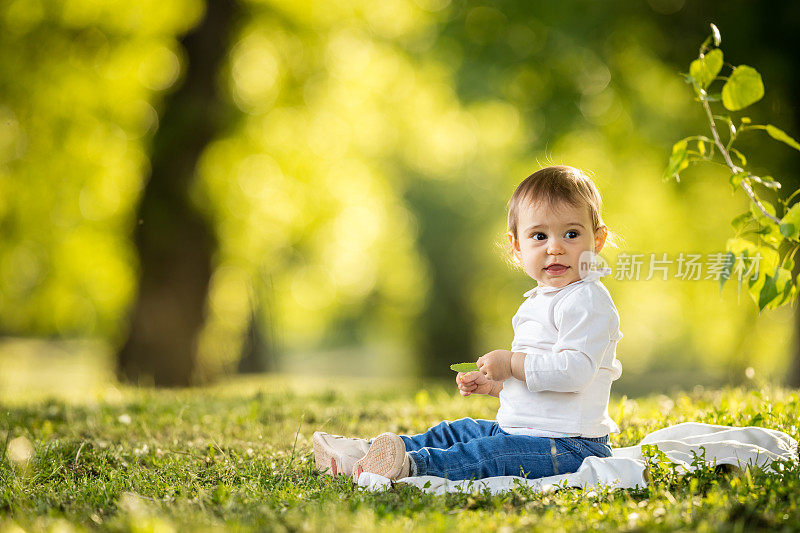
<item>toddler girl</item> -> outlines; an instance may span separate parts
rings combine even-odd
[[[356,482],[361,472],[373,472],[391,479],[427,475],[457,480],[509,475],[535,478],[574,472],[586,456],[611,456],[608,434],[619,430],[607,413],[611,383],[622,374],[615,352],[621,336],[618,313],[608,292],[599,279],[611,270],[593,268],[596,255],[604,246],[608,231],[601,218],[602,200],[594,184],[583,172],[568,166],[551,166],[535,172],[519,185],[509,201],[507,237],[514,260],[536,282],[512,320],[514,335],[511,350],[495,350],[477,358],[478,371],[457,374],[456,382],[461,395],[488,394],[501,400],[496,421],[465,418],[453,422],[445,421],[414,437],[385,432],[370,441],[315,432],[313,440],[317,466],[331,474],[351,474]]]

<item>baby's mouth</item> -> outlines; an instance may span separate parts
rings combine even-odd
[[[545,269],[549,274],[558,275],[564,273],[569,267],[564,265],[558,264],[554,264],[549,266]]]

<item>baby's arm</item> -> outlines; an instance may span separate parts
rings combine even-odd
[[[503,383],[499,381],[495,381],[487,378],[484,374],[478,371],[471,371],[473,372],[463,373],[459,372],[456,377],[456,381],[460,394],[465,397],[474,394],[488,394],[497,398],[503,387]]]
[[[614,348],[620,337],[619,329],[619,317],[613,304],[607,296],[595,294],[591,292],[577,290],[563,300],[560,309],[556,309],[555,316],[558,333],[558,339],[551,350],[535,350],[525,360],[524,370],[526,375],[526,383],[530,391],[580,392],[591,384],[602,366],[613,372],[612,380],[619,378],[619,362],[614,365],[615,357]]]

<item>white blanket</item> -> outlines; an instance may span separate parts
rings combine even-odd
[[[610,458],[589,457],[585,459],[577,472],[535,479],[527,479],[516,476],[501,476],[475,480],[450,481],[439,477],[425,476],[404,478],[395,482],[416,486],[425,491],[437,494],[449,492],[469,492],[487,489],[492,493],[498,493],[512,489],[519,483],[544,491],[551,491],[563,487],[594,487],[605,485],[614,488],[630,488],[647,486],[644,475],[646,461],[642,453],[642,445],[655,445],[672,461],[687,471],[693,468],[692,463],[695,455],[702,455],[704,447],[706,462],[717,465],[730,465],[729,468],[741,469],[756,466],[769,471],[772,461],[797,461],[797,441],[783,432],[757,427],[733,427],[694,423],[684,423],[654,431],[647,435],[638,445],[614,449]],[[392,486],[391,480],[379,475],[365,472],[359,477],[358,485],[372,491],[384,490]]]

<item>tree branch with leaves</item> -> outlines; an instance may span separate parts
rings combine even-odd
[[[680,181],[680,173],[691,164],[709,162],[724,165],[730,172],[729,183],[734,191],[741,190],[749,199],[750,209],[731,220],[736,235],[727,241],[725,268],[720,279],[720,289],[729,278],[736,277],[739,291],[744,284],[761,311],[793,302],[798,292],[797,281],[792,274],[795,254],[800,247],[800,203],[790,204],[800,191],[796,191],[785,200],[778,198],[777,207],[760,195],[757,189],[776,190],[781,188],[781,183],[769,175],[761,176],[749,171],[746,155],[734,146],[740,135],[746,132],[764,131],[773,139],[800,151],[800,143],[779,128],[770,124],[753,124],[749,117],[743,116],[736,118],[730,113],[740,111],[760,100],[764,95],[764,87],[760,73],[749,65],[730,66],[724,64],[720,32],[715,25],[711,23],[711,33],[701,45],[697,59],[691,62],[688,74],[684,74],[685,81],[692,86],[696,99],[702,106],[707,117],[711,136],[701,134],[684,138],[674,144],[664,179]],[[753,275],[743,275],[743,264],[757,264]],[[724,107],[725,114],[715,114],[711,107]],[[732,70],[727,76],[721,75],[724,67]],[[725,132],[727,139],[723,140],[721,131]],[[722,83],[721,90],[715,90]]]

